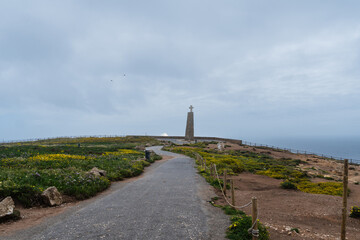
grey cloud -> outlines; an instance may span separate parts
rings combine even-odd
[[[183,134],[187,107],[191,104],[195,105],[197,130],[199,134],[239,137],[243,135],[318,134],[329,132],[349,134],[355,125],[351,119],[358,117],[356,104],[359,100],[360,84],[358,80],[359,44],[360,30],[357,1],[330,1],[326,3],[310,1],[293,2],[285,1],[170,1],[51,1],[13,1],[0,4],[0,113],[4,127],[11,120],[19,130],[0,129],[7,138],[20,138],[30,136],[98,134],[116,132],[140,134],[158,134],[164,132],[177,135]],[[347,122],[349,126],[342,126],[341,130],[333,130],[339,120]],[[344,120],[343,114],[347,114],[349,119]]]

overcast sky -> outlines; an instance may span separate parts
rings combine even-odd
[[[190,103],[195,107],[195,135],[226,137],[253,140],[269,138],[359,136],[360,124],[360,1],[339,1],[239,0],[211,1],[205,0],[159,1],[155,0],[129,1],[109,0],[105,1],[85,0],[37,1],[0,0],[0,140],[22,139],[44,137],[90,135],[162,134],[181,135],[185,133],[186,116]]]

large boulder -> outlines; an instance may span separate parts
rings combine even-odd
[[[45,203],[50,206],[54,206],[61,205],[63,201],[62,197],[60,193],[57,189],[56,187],[52,186],[43,191],[43,192],[41,195]]]
[[[89,174],[91,174],[95,176],[95,177],[106,176],[106,172],[105,170],[101,170],[96,167],[92,168],[88,173]]]
[[[9,196],[10,197],[7,197],[0,202],[0,218],[13,214],[15,206],[13,199]]]

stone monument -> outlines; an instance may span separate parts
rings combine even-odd
[[[193,111],[192,111],[194,107],[191,104],[189,108],[190,110],[190,112],[188,112],[187,119],[186,129],[185,136],[185,140],[192,141],[194,140],[194,116]]]

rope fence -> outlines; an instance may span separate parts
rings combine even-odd
[[[213,164],[210,169],[206,164],[206,159],[203,158],[199,153],[195,152],[193,152],[195,155],[198,161],[200,160],[201,167],[202,166],[205,170],[205,171],[209,170],[212,176],[213,171],[214,169],[216,179],[219,184],[220,189],[223,196],[228,205],[236,209],[240,210],[252,205],[253,205],[252,214],[252,225],[248,230],[248,231],[254,238],[258,238],[259,236],[259,231],[257,228],[257,223],[259,215],[258,213],[257,204],[257,200],[254,196],[251,201],[241,206],[236,206],[235,204],[235,200],[234,191],[232,191],[232,195],[231,198],[233,202],[234,203],[230,203],[226,195],[226,183],[227,185],[226,176],[226,170],[224,173],[224,187],[222,186],[219,175],[217,169],[216,164]],[[233,187],[233,182],[232,184],[232,189]]]
[[[253,197],[251,202],[241,206],[236,206],[235,203],[234,185],[232,179],[231,185],[232,203],[229,202],[226,195],[227,180],[226,179],[226,168],[224,171],[224,188],[222,186],[219,175],[217,169],[216,164],[211,164],[211,168],[207,167],[206,163],[206,159],[204,159],[198,152],[194,152],[198,161],[205,170],[205,171],[210,170],[211,177],[213,177],[213,170],[214,168],[216,178],[220,188],[222,194],[228,205],[236,209],[242,209],[252,205],[252,226],[248,230],[249,234],[251,234],[253,240],[259,238],[260,234],[257,224],[259,216],[257,205],[257,201],[256,197]],[[348,166],[349,160],[344,158],[343,188],[343,202],[342,213],[341,236],[341,240],[346,240],[346,227],[347,212],[348,180],[348,174],[349,164]]]
[[[239,210],[251,205],[252,203],[251,201],[248,203],[242,206],[236,206],[231,204],[228,200],[224,192],[224,190],[221,184],[217,170],[216,165],[217,164],[214,164],[215,174],[216,172],[216,177],[218,181],[220,188],[221,192],[225,199],[228,204],[229,205],[234,208],[239,209]]]
[[[289,148],[282,148],[275,146],[271,145],[254,143],[247,141],[243,141],[243,145],[253,146],[254,147],[258,147],[269,148],[280,151],[287,151],[291,153],[298,154],[310,155],[314,155],[333,160],[345,161],[343,160],[348,159],[350,163],[355,164],[360,164],[360,160],[358,159],[353,159],[338,157],[335,156],[318,153],[302,150],[295,149]]]

